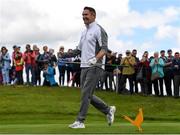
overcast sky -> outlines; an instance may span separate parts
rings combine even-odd
[[[136,48],[140,54],[147,49],[150,52],[159,51],[162,49],[166,50],[170,48],[176,51],[180,51],[180,0],[0,0],[0,47],[3,45],[8,46],[10,51],[14,44],[21,45],[23,50],[25,44],[30,43],[39,45],[41,50],[43,45],[47,45],[51,48],[58,50],[59,46],[65,46],[66,49],[75,48],[78,44],[82,30],[85,28],[82,19],[82,11],[84,6],[91,6],[95,8],[97,12],[97,16],[96,21],[105,29],[109,36],[109,48],[116,52],[123,52],[128,49],[132,50],[132,49]]]

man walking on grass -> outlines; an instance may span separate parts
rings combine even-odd
[[[114,119],[114,114],[116,110],[116,106],[109,106],[103,101],[101,99],[94,95],[94,91],[99,80],[100,76],[100,74],[102,71],[101,65],[103,61],[103,57],[104,57],[107,51],[108,46],[107,48],[108,39],[107,35],[105,31],[100,25],[95,22],[96,14],[96,12],[94,8],[90,7],[85,7],[82,14],[84,23],[86,27],[86,29],[82,34],[78,47],[70,53],[68,53],[64,54],[64,57],[69,57],[76,56],[81,53],[81,103],[79,112],[75,122],[69,125],[70,128],[85,128],[85,126],[84,121],[85,121],[89,106],[90,103],[97,109],[106,115],[109,126],[113,123]]]

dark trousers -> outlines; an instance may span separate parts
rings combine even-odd
[[[118,93],[122,93],[125,89],[126,82],[127,78],[129,81],[130,89],[130,93],[133,94],[134,93],[133,88],[133,75],[122,75],[120,83],[120,90],[119,88]]]
[[[73,71],[71,67],[67,66],[66,68],[67,74],[67,85],[70,81],[71,77],[72,74],[73,76]]]
[[[40,68],[36,66],[35,69],[35,85],[37,85],[37,82],[40,86],[41,84],[41,69]]]
[[[50,82],[45,79],[44,78],[43,86],[50,86]]]
[[[63,66],[58,66],[59,72],[59,83],[60,85],[64,85],[65,77],[65,68],[67,67]]]
[[[140,81],[141,89],[142,94],[147,95],[148,95],[148,80],[146,79],[144,79]]]
[[[21,71],[16,71],[17,84],[20,85],[24,84],[23,83],[23,70],[19,70]]]
[[[172,82],[173,78],[172,74],[165,74],[164,78],[166,90],[167,96],[172,96]]]
[[[106,75],[105,86],[106,90],[113,90],[112,86],[113,82],[113,73],[108,71],[106,71]]]
[[[148,95],[151,95],[152,93],[152,81],[150,80],[149,79],[147,83],[148,87]]]
[[[137,74],[138,73],[134,73],[133,76],[133,80],[135,93],[138,93],[138,82],[136,78]]]
[[[78,72],[74,72],[73,75],[73,79],[72,86],[74,87],[76,83],[76,87],[80,87],[80,71],[76,71]]]
[[[116,92],[120,92],[119,91],[121,88],[121,80],[122,74],[118,74],[116,84],[117,89]]]
[[[175,75],[174,78],[174,97],[179,97],[180,87],[180,75]]]
[[[34,66],[33,68],[31,64],[26,64],[25,67],[26,74],[26,78],[27,84],[30,84],[30,73],[28,72],[31,72],[31,84],[35,84],[35,75]]]
[[[152,82],[154,86],[154,91],[156,96],[160,96],[158,95],[163,96],[164,96],[163,89],[163,78],[158,78],[160,79],[157,79],[153,81]],[[159,90],[160,87],[160,92]]]

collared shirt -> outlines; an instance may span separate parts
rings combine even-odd
[[[100,50],[104,50],[106,52],[107,50],[108,38],[107,34],[103,28],[95,22],[94,22],[86,26],[86,30],[84,30],[81,36],[80,43],[79,41],[78,49],[81,50],[81,66],[82,68],[86,67],[90,67],[87,63],[89,59],[90,59],[96,56]],[[102,60],[98,60],[97,64],[98,63],[102,63]]]

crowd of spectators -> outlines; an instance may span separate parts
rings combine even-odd
[[[132,51],[126,49],[125,56],[122,54],[113,53],[110,49],[107,53],[105,61],[104,70],[102,70],[101,77],[98,84],[97,83],[97,88],[101,90],[112,91],[116,92],[120,94],[137,94],[139,93],[146,96],[149,95],[162,96],[173,96],[176,98],[178,98],[180,94],[180,57],[179,52],[173,53],[171,49],[167,50],[167,56],[165,50],[161,50],[160,52],[154,52],[154,55],[149,57],[148,51],[144,52],[141,58],[137,58],[137,50],[133,49]],[[66,84],[67,86],[80,87],[80,56],[73,58],[63,58],[64,50],[64,46],[60,46],[59,50],[55,56],[54,49],[50,49],[46,46],[43,46],[43,53],[40,53],[40,50],[37,45],[33,45],[31,49],[31,44],[27,44],[24,52],[21,52],[21,47],[16,45],[13,46],[13,51],[11,56],[8,51],[8,50],[5,46],[1,47],[0,56],[0,85],[13,85],[48,86],[63,86]],[[57,72],[56,67],[59,73],[58,80],[57,82],[56,78]],[[65,53],[71,53],[72,49],[70,49]],[[129,81],[129,88],[126,82]],[[24,83],[24,75],[26,78]],[[43,77],[43,83],[41,75]],[[25,75],[22,73],[25,72]]]

